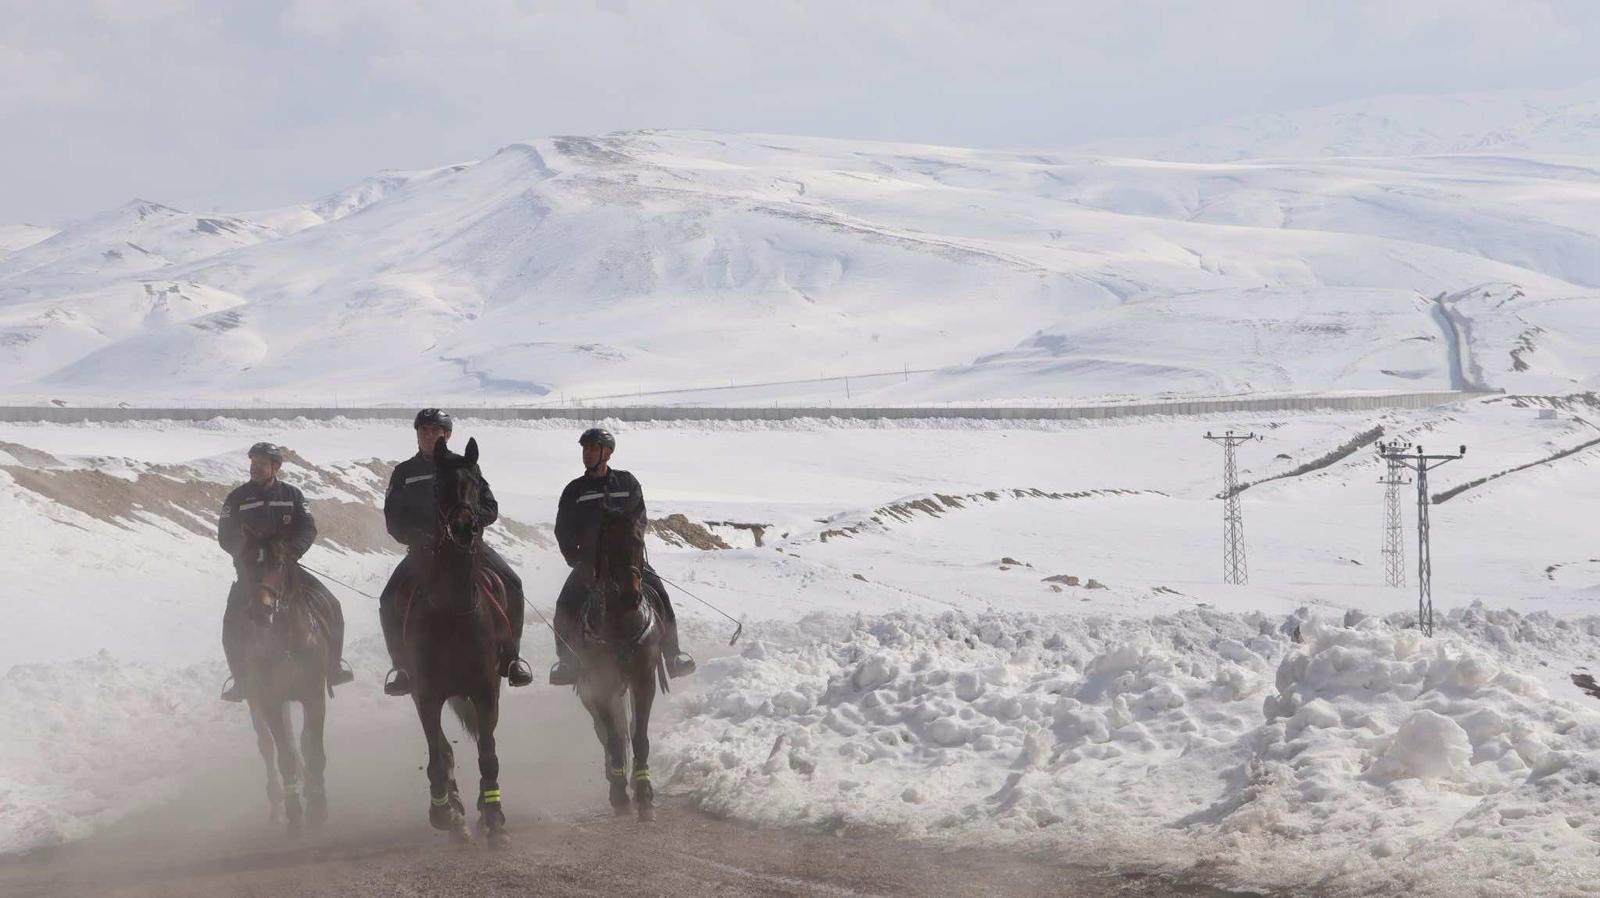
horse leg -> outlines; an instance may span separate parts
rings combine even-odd
[[[326,693],[320,686],[310,691],[302,702],[304,720],[300,740],[301,752],[304,760],[308,824],[313,829],[319,829],[327,820],[327,802],[324,777],[326,764],[324,741],[326,710]]]
[[[430,790],[429,822],[434,829],[451,832],[452,840],[457,840],[457,834],[466,835],[463,816],[452,801],[453,784],[452,780],[453,756],[441,724],[442,701],[436,698],[423,699],[419,697],[415,702],[429,751],[429,760],[427,768]]]
[[[609,799],[616,814],[620,815],[626,812],[630,804],[627,788],[625,749],[620,725],[619,702],[615,696],[598,696],[585,692],[582,697],[590,712],[596,734],[603,748],[604,760],[603,772],[609,784]]]
[[[264,762],[267,776],[267,783],[266,787],[270,808],[269,822],[276,823],[281,819],[284,800],[283,786],[276,766],[275,747],[271,730],[256,699],[251,697],[248,702],[252,725],[256,734],[258,750]]]
[[[276,703],[265,715],[276,749],[279,773],[282,779],[285,798],[285,813],[288,834],[292,837],[300,834],[303,822],[303,807],[301,799],[300,760],[293,737],[289,702],[283,701]]]
[[[650,750],[649,731],[649,722],[656,691],[656,682],[654,665],[642,667],[634,673],[632,685],[632,740],[634,791],[634,798],[640,821],[652,822],[655,816],[653,787],[648,766]]]
[[[480,777],[480,793],[477,805],[480,812],[479,824],[486,834],[488,843],[493,849],[509,846],[509,837],[505,831],[505,821],[498,782],[499,766],[496,745],[496,730],[499,711],[497,689],[491,687],[472,701],[477,715]]]
[[[607,744],[606,753],[610,770],[612,803],[615,811],[619,815],[627,812],[630,803],[627,787],[627,711],[625,701],[625,692],[619,691],[607,702]]]

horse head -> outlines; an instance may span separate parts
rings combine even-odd
[[[641,602],[641,576],[645,561],[643,536],[629,516],[602,504],[599,534],[595,556],[595,581],[603,591],[621,598],[623,607],[632,608]]]
[[[447,448],[443,437],[434,445],[433,458],[436,468],[436,496],[440,525],[441,548],[448,546],[469,552],[475,551],[483,531],[481,504],[483,481],[477,464],[479,452],[475,439],[469,439],[465,453],[458,455]]]

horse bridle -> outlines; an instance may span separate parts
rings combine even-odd
[[[441,545],[446,541],[469,554],[476,554],[479,550],[482,529],[479,512],[475,506],[459,500],[447,511],[439,510],[439,541]],[[457,538],[451,523],[465,509],[470,524],[468,540],[464,542]],[[460,476],[458,468],[454,476]]]
[[[439,511],[439,540],[441,544],[447,541],[454,546],[471,554],[478,553],[482,528],[479,523],[479,513],[465,502],[458,502],[449,512]],[[466,510],[470,524],[469,534],[466,543],[458,539],[451,524],[462,509]]]
[[[604,575],[608,572],[601,570],[601,556],[597,555],[595,560],[594,581],[596,587],[594,595],[599,615],[603,620],[606,612],[606,599],[611,594],[620,591],[620,583]],[[609,471],[602,487],[602,497],[599,504],[602,516],[613,516],[618,520],[626,521],[626,516],[622,507],[611,502],[613,476]],[[636,562],[629,561],[628,570],[640,605],[645,603],[642,578],[644,563],[641,551]]]

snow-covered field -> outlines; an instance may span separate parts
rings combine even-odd
[[[680,513],[732,547],[705,551],[652,538],[653,560],[667,578],[750,622],[741,645],[727,654],[725,621],[679,593],[690,646],[710,661],[671,701],[680,717],[658,740],[657,771],[667,786],[715,811],[766,822],[887,826],[914,836],[1027,844],[1115,865],[1193,870],[1232,885],[1447,894],[1583,894],[1598,873],[1600,708],[1569,676],[1600,668],[1599,572],[1587,525],[1597,498],[1594,448],[1542,465],[1537,461],[1596,438],[1589,405],[1568,406],[1548,421],[1530,404],[1502,398],[1428,411],[1038,423],[953,422],[619,425],[619,465],[639,474],[654,518]],[[188,752],[254,749],[243,710],[213,700],[222,675],[216,636],[229,567],[203,528],[217,489],[243,476],[243,449],[258,438],[281,440],[296,453],[284,475],[305,486],[327,535],[307,563],[373,593],[395,559],[373,524],[384,464],[408,454],[407,429],[368,422],[215,422],[204,425],[6,425],[0,429],[0,508],[9,549],[0,559],[1,654],[10,668],[0,679],[0,847],[15,851],[76,837],[161,794]],[[1431,641],[1411,629],[1416,593],[1382,585],[1380,466],[1369,446],[1314,472],[1260,483],[1243,493],[1252,584],[1220,584],[1218,450],[1200,438],[1205,429],[1253,429],[1267,438],[1242,450],[1241,479],[1256,482],[1316,460],[1376,427],[1436,449],[1468,444],[1468,457],[1435,472],[1433,493],[1531,463],[1433,507],[1435,590],[1442,626]],[[576,471],[576,422],[466,422],[512,527],[500,536],[539,606],[548,608],[565,569],[547,541],[557,492]],[[399,712],[375,693],[384,665],[371,601],[343,590],[360,681],[334,707],[346,719]],[[528,639],[537,664],[549,656],[538,629]]]

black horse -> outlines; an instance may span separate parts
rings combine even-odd
[[[582,634],[574,650],[581,667],[575,687],[593,722],[604,751],[605,774],[610,786],[610,801],[617,815],[626,814],[629,804],[627,765],[630,735],[633,761],[633,798],[640,820],[654,820],[654,794],[649,771],[649,722],[658,682],[665,692],[666,679],[661,650],[663,631],[654,603],[647,598],[640,576],[644,563],[644,535],[628,517],[603,509],[591,588],[581,616]]]
[[[266,765],[272,820],[285,819],[290,836],[298,835],[306,823],[317,829],[327,820],[324,737],[327,698],[330,694],[327,681],[328,635],[313,610],[308,593],[313,590],[326,590],[319,581],[267,546],[260,563],[243,584],[251,599],[242,655],[249,687],[246,697],[260,752]],[[303,706],[302,728],[297,753],[289,707],[296,701]]]
[[[499,712],[500,682],[497,663],[511,636],[504,585],[482,561],[479,499],[482,489],[476,440],[469,440],[464,456],[451,452],[441,438],[433,449],[440,528],[430,561],[405,604],[403,639],[414,679],[413,698],[429,749],[430,824],[460,842],[468,841],[464,808],[454,776],[454,753],[442,729],[441,712],[447,701],[478,746],[480,772],[479,825],[493,848],[509,844],[501,802],[495,735]]]

